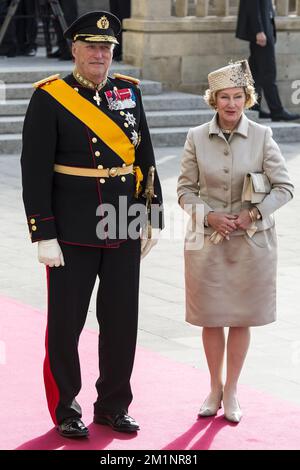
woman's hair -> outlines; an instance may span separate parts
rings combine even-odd
[[[243,87],[246,96],[245,107],[246,109],[251,108],[256,102],[257,104],[257,95],[256,95],[254,87],[251,85],[246,86],[248,87]],[[223,90],[219,90],[215,92],[213,92],[209,89],[207,89],[203,97],[205,101],[211,108],[216,109],[216,103],[217,93],[218,93]]]

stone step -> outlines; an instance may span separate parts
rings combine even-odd
[[[273,136],[276,141],[280,143],[291,143],[300,142],[300,125],[299,121],[295,122],[271,122],[271,124],[269,120],[259,120],[260,123],[267,126],[270,126],[273,132]]]
[[[30,98],[34,90],[32,83],[9,83],[5,85],[4,93],[7,100],[31,99]],[[149,80],[142,80],[140,86],[143,95],[159,95],[162,91],[162,83]]]
[[[61,74],[62,77],[72,72],[73,66],[71,62],[67,62],[65,65],[57,61],[53,62],[50,59],[41,66],[38,60],[36,66],[31,63],[28,65],[7,64],[6,60],[0,59],[0,80],[6,84],[25,83],[31,84],[48,76],[56,74]],[[120,73],[138,78],[140,77],[140,69],[133,66],[122,64],[113,64],[110,70],[110,76],[114,73]]]
[[[207,110],[167,111],[149,111],[146,113],[148,122],[150,128],[163,127],[178,127],[187,126],[191,127],[198,126],[210,120],[213,116],[213,111]],[[22,116],[0,116],[0,134],[19,134],[22,132],[24,117]],[[251,120],[257,117],[255,116],[251,116]],[[256,115],[258,113],[251,113],[252,115]]]
[[[0,155],[13,154],[19,154],[21,153],[22,145],[22,135],[20,134],[0,134]]]
[[[169,147],[183,146],[184,144],[189,127],[170,127],[150,128],[153,145],[156,147]],[[294,123],[271,123],[267,121],[263,123],[272,127],[274,139],[279,143],[285,143],[300,142],[300,124]],[[0,155],[16,154],[20,154],[22,145],[22,137],[20,133],[16,134],[0,134]]]
[[[214,112],[209,110],[193,110],[169,111],[165,112],[157,111],[150,111],[146,112],[148,124],[150,128],[175,127],[184,127],[188,126],[191,127],[199,125],[212,119]]]
[[[169,147],[183,146],[185,142],[187,133],[189,129],[188,127],[171,127],[169,128],[166,127],[162,128],[154,128],[150,129],[150,132],[153,144],[156,147]],[[273,131],[273,136],[275,140],[279,143],[289,143],[300,142],[300,124],[296,123],[270,123],[270,121],[263,122],[261,121],[265,125],[269,125]]]
[[[29,102],[29,100],[10,100],[3,103],[2,101],[0,108],[0,116],[24,116],[26,112]]]
[[[201,110],[163,111],[147,111],[146,113],[148,124],[150,128],[169,127],[192,127],[200,125],[212,119],[214,113],[211,109]],[[0,116],[0,134],[6,134],[21,133],[24,120],[24,116]],[[258,113],[251,111],[247,111],[246,113],[249,119],[257,121],[258,117]]]
[[[1,135],[10,134],[21,134],[23,126],[24,118],[23,116],[0,116],[0,137]]]
[[[212,110],[206,109],[208,110],[194,110],[172,111],[150,111],[146,112],[148,124],[150,128],[169,127],[195,127],[211,120],[214,114]],[[17,134],[22,132],[24,117],[22,116],[0,116],[0,134]],[[258,113],[251,111],[247,111],[248,118],[257,121],[258,119]]]
[[[185,126],[193,127],[204,123],[213,118],[213,111],[208,110],[194,110],[172,111],[147,111],[146,114],[148,122],[150,128],[165,127],[187,127]],[[0,116],[0,134],[6,134],[21,133],[24,120],[24,116]],[[256,113],[252,112],[249,118],[256,120]]]
[[[165,112],[159,111],[148,111],[146,114],[148,123],[150,128],[169,127],[192,127],[200,125],[212,119],[214,114],[214,111],[210,109],[199,109],[197,110],[166,111]],[[258,113],[253,111],[247,111],[246,113],[248,118],[252,120],[257,121],[258,117]]]
[[[59,73],[63,76],[72,71],[73,66],[71,62],[63,63],[56,60],[49,60],[40,52],[36,58],[22,58],[22,65],[19,58],[13,59],[0,58],[0,79],[6,86],[6,101],[0,103],[0,155],[17,154],[21,152],[21,135],[25,113],[33,90],[32,83],[53,74]],[[188,129],[206,122],[212,118],[214,112],[209,109],[201,96],[179,92],[170,91],[164,92],[161,83],[143,79],[141,86],[145,108],[154,145],[163,147],[170,146],[183,146]],[[275,139],[279,142],[300,142],[300,125],[296,123],[272,123],[265,121],[265,125],[272,125]],[[140,69],[124,64],[114,63],[110,73],[117,72],[136,77],[140,77]],[[249,119],[257,120],[257,113],[247,112]],[[3,100],[3,87],[0,86],[0,100]]]
[[[3,88],[3,93],[4,93],[3,97],[7,100],[17,100],[30,99],[31,96],[34,90],[34,89],[31,83],[26,83],[14,84],[8,83],[10,84],[5,84],[5,88]]]
[[[144,105],[146,111],[185,110],[191,109],[208,108],[201,96],[194,95],[177,92],[168,92],[157,95],[147,95],[143,97]],[[12,100],[8,100],[0,105],[0,116],[20,116],[25,115],[28,106],[29,100],[19,99],[14,99]]]
[[[173,111],[203,109],[207,110],[207,106],[202,97],[202,96],[191,94],[179,92],[172,92],[168,91],[163,93],[157,97],[149,96],[144,96],[143,99],[144,107],[146,111]]]
[[[193,127],[204,123],[213,118],[213,111],[208,109],[206,110],[194,110],[172,111],[150,111],[146,112],[148,123],[150,128],[165,127],[187,127],[185,126]],[[0,116],[0,134],[17,134],[22,132],[24,117],[22,116]],[[256,121],[256,113],[252,112],[248,117]]]

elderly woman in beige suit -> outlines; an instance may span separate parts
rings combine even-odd
[[[288,175],[285,162],[278,146],[273,139],[271,129],[250,120],[244,115],[244,110],[256,103],[252,77],[247,61],[239,61],[208,74],[209,88],[206,92],[205,98],[209,105],[215,109],[216,113],[210,122],[189,130],[182,160],[181,172],[178,182],[178,198],[182,208],[192,207],[192,218],[196,225],[196,231],[203,232],[203,248],[195,250],[185,249],[186,319],[189,323],[203,327],[202,338],[211,380],[211,392],[199,410],[199,416],[215,416],[223,401],[225,418],[238,423],[243,415],[237,397],[237,384],[250,342],[250,327],[268,324],[276,320],[276,265],[277,261],[276,242],[273,213],[292,198],[293,186]],[[254,204],[247,200],[242,201],[244,177],[251,172],[267,175],[271,188],[260,203]],[[223,361],[226,348],[227,356],[226,379],[223,383]],[[224,327],[230,327],[226,344]],[[200,206],[204,214],[199,223]]]

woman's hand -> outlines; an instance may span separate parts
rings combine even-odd
[[[236,221],[235,219],[235,223],[238,229],[245,230],[247,230],[252,224],[252,222],[248,209],[243,209],[238,215]]]
[[[227,238],[229,234],[236,230],[237,228],[236,221],[238,216],[236,215],[220,213],[214,212],[212,212],[208,214],[207,219],[208,224],[216,231],[220,234],[225,238]]]

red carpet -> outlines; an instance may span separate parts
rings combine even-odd
[[[90,430],[90,439],[78,441],[65,439],[59,436],[54,429],[48,413],[44,392],[42,374],[42,365],[44,357],[44,332],[46,324],[46,316],[40,311],[6,298],[0,298],[0,381],[1,385],[0,402],[1,430],[0,449],[64,449],[149,450],[174,449],[178,450],[223,449],[300,449],[300,408],[262,393],[240,386],[239,398],[245,415],[239,425],[230,424],[223,417],[221,409],[217,418],[206,418],[196,421],[196,413],[207,392],[208,377],[206,373],[193,368],[167,359],[160,355],[138,348],[133,379],[133,388],[135,399],[129,413],[140,422],[141,430],[137,436],[124,435],[114,432],[107,427],[91,424],[93,404],[95,397],[94,383],[97,377],[97,333],[87,331],[83,333],[80,346],[83,386],[79,399],[84,415],[84,420]]]

